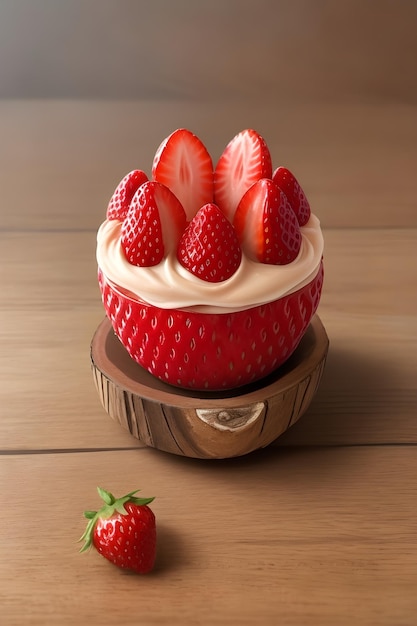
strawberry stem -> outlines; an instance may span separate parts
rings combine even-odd
[[[99,495],[102,499],[107,505],[112,505],[115,501],[113,494],[99,487],[97,487],[97,492],[98,490]]]

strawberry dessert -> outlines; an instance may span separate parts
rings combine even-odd
[[[229,142],[214,168],[209,152],[199,138],[186,129],[178,129],[163,141],[155,154],[150,179],[141,169],[128,173],[118,185],[109,203],[106,219],[98,230],[97,247],[98,272],[104,307],[115,332],[133,360],[162,381],[181,388],[213,391],[237,388],[263,378],[281,366],[294,352],[307,329],[319,303],[323,280],[323,241],[319,220],[311,211],[306,196],[293,174],[285,166],[273,169],[270,152],[263,138],[254,130],[244,130]]]

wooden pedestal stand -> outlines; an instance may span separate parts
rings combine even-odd
[[[226,392],[205,392],[180,389],[161,382],[133,361],[113,332],[110,322],[106,319],[98,327],[91,344],[91,360],[95,383],[103,406],[107,413],[124,427],[135,437],[148,446],[179,455],[200,458],[223,458],[243,455],[269,444],[298,420],[310,404],[321,379],[329,344],[324,327],[316,314],[296,351],[286,364],[271,375],[254,384]]]

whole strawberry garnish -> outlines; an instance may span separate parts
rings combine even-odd
[[[262,178],[272,178],[272,168],[270,152],[265,141],[255,130],[247,129],[236,135],[229,143],[220,157],[214,172],[214,201],[232,223],[236,208],[245,192],[257,181]]]
[[[85,531],[80,540],[86,542],[80,552],[86,551],[93,545],[100,554],[118,567],[131,570],[142,574],[150,572],[154,566],[156,553],[156,526],[154,513],[148,506],[155,498],[139,498],[135,496],[137,490],[117,499],[104,489],[98,488],[98,492],[105,505],[98,511],[85,511],[84,516],[89,520]]]
[[[277,185],[286,195],[294,212],[296,215],[300,226],[305,225],[309,220],[311,212],[309,203],[301,186],[293,174],[286,168],[281,166],[277,168],[273,174],[273,180]]]
[[[123,222],[121,230],[121,243],[127,260],[133,265],[144,267],[154,266],[161,262],[163,258],[176,249],[180,237],[186,225],[186,218],[184,210],[177,198],[168,188],[161,184],[153,181],[148,181],[139,187],[130,204],[129,210]]]
[[[255,183],[246,193],[241,200],[235,214],[234,225],[243,250],[253,260],[268,264],[283,265],[292,262],[298,255],[301,245],[301,237],[300,228],[295,214],[290,205],[286,196],[271,179],[262,179]]]
[[[187,129],[177,129],[162,142],[155,155],[152,168],[153,179],[167,186],[178,198],[185,210],[188,220],[191,220],[201,206],[213,200],[213,167],[211,158],[206,148],[199,138]]]
[[[203,206],[194,217],[183,234],[179,242],[177,255],[179,263],[197,277],[209,282],[221,282],[231,277],[240,265],[241,259],[241,249],[233,226],[215,204],[210,203]]]
[[[121,221],[126,217],[131,200],[139,187],[148,180],[147,175],[141,170],[134,170],[129,173],[120,181],[110,200],[107,210],[107,219],[112,220],[116,219]]]

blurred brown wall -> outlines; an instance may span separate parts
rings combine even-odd
[[[176,0],[0,0],[0,98],[162,98],[221,99],[238,98],[267,100],[384,98],[407,102],[417,101],[417,0]]]

